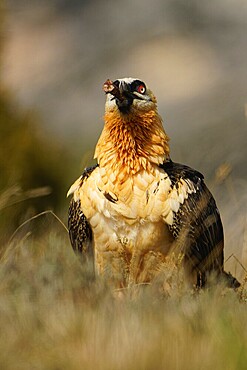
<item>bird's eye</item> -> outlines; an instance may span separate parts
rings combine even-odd
[[[136,89],[138,93],[143,94],[146,92],[146,88],[145,85],[141,84],[139,85],[138,85]]]

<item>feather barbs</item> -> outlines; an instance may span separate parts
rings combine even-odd
[[[105,168],[108,173],[116,172],[116,181],[121,182],[126,181],[127,177],[134,175],[143,170],[153,172],[153,166],[161,164],[169,155],[169,139],[163,128],[161,119],[155,110],[139,113],[135,112],[131,114],[126,118],[116,110],[106,112],[105,117],[105,125],[102,133],[95,150],[95,157],[101,167]]]

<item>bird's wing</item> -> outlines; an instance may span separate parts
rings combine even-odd
[[[169,195],[178,205],[174,208],[172,220],[168,226],[173,236],[181,247],[185,255],[185,260],[191,272],[195,272],[200,275],[203,280],[205,273],[213,270],[220,274],[223,270],[223,265],[224,257],[223,253],[224,243],[223,229],[221,219],[214,198],[206,186],[203,179],[203,175],[187,166],[170,161],[165,163],[161,166],[168,175],[171,182],[171,191]]]
[[[93,257],[92,234],[91,227],[84,214],[81,208],[80,200],[73,197],[70,203],[68,215],[68,224],[70,240],[73,248],[75,252],[81,253],[83,257],[87,260]],[[68,193],[68,195],[72,193],[80,187],[86,180],[97,166],[93,166],[85,169],[82,175],[71,187]]]

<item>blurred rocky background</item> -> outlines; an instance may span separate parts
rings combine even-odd
[[[226,263],[226,268],[239,274],[243,272],[235,257],[247,266],[247,217],[246,213],[247,197],[247,124],[246,120],[247,96],[247,2],[243,0],[216,0],[212,2],[189,0],[127,0],[123,1],[103,0],[7,0],[0,3],[1,24],[0,107],[0,221],[1,235],[9,235],[22,221],[43,210],[52,209],[65,220],[67,206],[66,191],[85,166],[91,164],[95,144],[103,126],[104,100],[102,85],[107,78],[113,79],[128,76],[142,78],[156,94],[160,113],[164,119],[164,126],[171,139],[171,152],[173,160],[188,164],[205,174],[206,181],[215,196],[223,218],[226,241],[226,258],[234,254]]]

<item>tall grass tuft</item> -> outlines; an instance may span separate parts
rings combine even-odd
[[[8,247],[8,252],[2,260],[0,266],[0,368],[6,370],[57,369],[61,370],[98,369],[106,370],[125,369],[191,369],[246,369],[247,357],[247,296],[244,284],[239,293],[220,285],[198,292],[181,283],[180,276],[172,264],[167,274],[171,289],[161,291],[156,284],[145,286],[138,286],[119,295],[101,280],[94,280],[90,272],[72,251],[66,229],[58,224],[58,228],[53,227],[53,231],[44,226],[42,237],[35,237],[28,235],[14,238],[14,248]]]

